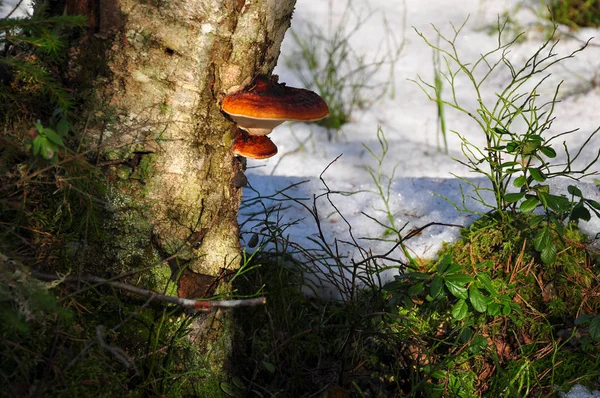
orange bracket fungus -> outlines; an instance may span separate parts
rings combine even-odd
[[[261,136],[251,135],[242,130],[238,130],[232,149],[234,156],[241,156],[254,159],[265,159],[276,155],[278,150],[275,144],[266,136]]]
[[[268,134],[276,127],[285,121],[302,121],[307,122],[319,120],[329,115],[328,106],[320,96],[310,90],[288,87],[283,83],[278,83],[277,76],[270,77],[258,76],[250,87],[225,97],[222,103],[222,110],[230,116],[232,120],[236,122],[240,128],[255,136],[263,136]]]

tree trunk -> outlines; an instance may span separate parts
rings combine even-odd
[[[67,13],[88,15],[91,28],[73,51],[71,66],[77,87],[86,87],[88,94],[82,108],[87,120],[85,133],[90,147],[99,143],[101,149],[98,163],[105,168],[109,182],[107,225],[113,235],[104,242],[103,253],[86,256],[118,273],[131,267],[147,267],[163,260],[196,273],[216,277],[222,268],[238,268],[240,261],[237,216],[242,193],[236,176],[243,171],[241,162],[230,153],[236,127],[220,110],[220,103],[224,96],[247,85],[259,74],[270,74],[276,63],[284,34],[290,23],[295,0],[171,0],[167,1],[115,0],[76,0],[67,2]],[[230,325],[231,318],[219,315],[217,320],[207,319],[215,344],[210,347],[216,367],[221,367],[231,346],[231,338],[223,336],[228,326],[215,329],[215,324]],[[180,287],[179,294],[197,296],[203,287],[188,281],[191,288]]]

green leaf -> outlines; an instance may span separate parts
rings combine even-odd
[[[511,306],[507,303],[505,303],[502,307],[502,315],[507,316],[511,313]]]
[[[456,263],[452,262],[446,269],[444,272],[444,275],[454,275],[460,273],[462,273],[463,269],[462,266]]]
[[[510,141],[512,142],[507,143],[506,148],[507,152],[512,154],[517,152],[519,150],[520,146],[520,144],[519,143],[515,141]]]
[[[248,242],[248,247],[253,248],[257,246],[259,242],[259,235],[256,233],[254,233]]]
[[[487,304],[485,299],[479,290],[473,284],[469,289],[469,299],[475,310],[482,313],[486,311],[487,307]]]
[[[518,166],[522,165],[518,162],[510,161],[512,162],[506,162],[502,163],[501,168],[504,168]]]
[[[571,202],[565,196],[561,196],[549,194],[547,197],[547,206],[554,210],[558,212],[562,212],[569,211],[571,206]]]
[[[544,227],[539,230],[534,239],[534,248],[539,252],[541,251],[547,246],[551,243],[551,233],[549,228],[548,227]]]
[[[579,219],[586,221],[590,221],[591,217],[591,215],[587,208],[586,209],[581,201],[580,203],[579,203],[575,206],[571,212],[570,217],[569,217],[571,221],[578,222]]]
[[[527,180],[525,176],[519,176],[513,181],[513,185],[517,188],[521,188],[522,187],[526,184]]]
[[[451,264],[451,257],[450,255],[446,255],[441,259],[436,268],[438,273],[444,273],[449,265]]]
[[[590,335],[594,340],[600,340],[600,315],[598,315],[592,319],[589,325],[589,329]]]
[[[462,273],[456,273],[458,274],[454,274],[448,275],[444,277],[445,281],[449,281],[453,283],[464,285],[473,281],[473,277],[469,275]]]
[[[600,210],[600,203],[599,203],[596,201],[588,199],[586,199],[585,202],[589,205],[595,209]]]
[[[242,390],[245,390],[246,388],[242,380],[237,377],[233,377],[232,379],[232,383],[238,388]]]
[[[406,282],[399,280],[394,280],[384,284],[383,288],[387,291],[392,292],[396,292],[402,289],[406,286]]]
[[[556,259],[557,250],[555,244],[551,242],[543,248],[542,249],[540,253],[541,259],[544,264],[552,264]]]
[[[226,394],[231,397],[240,397],[240,393],[238,389],[233,385],[227,382],[224,381],[220,383],[220,387],[222,391]]]
[[[477,279],[482,285],[491,295],[495,295],[496,294],[496,290],[493,285],[491,279],[485,274],[482,273],[477,275]]]
[[[535,188],[536,192],[541,193],[548,194],[550,191],[550,189],[549,185],[536,185]]]
[[[462,300],[458,300],[456,304],[452,307],[452,312],[451,310],[452,317],[456,320],[462,320],[467,315],[468,311],[468,309],[467,304],[465,300],[461,299]]]
[[[467,290],[463,285],[463,284],[453,282],[446,280],[445,279],[445,284],[448,289],[452,295],[460,299],[466,300],[468,298],[468,294]]]
[[[35,124],[36,129],[40,134],[43,133],[44,128],[39,119],[35,122],[34,126]]]
[[[263,366],[269,373],[274,374],[276,370],[275,366],[271,363],[263,360],[262,362]]]
[[[420,280],[426,280],[430,278],[430,275],[425,273],[417,272],[411,272],[405,275],[410,278]]]
[[[423,367],[423,372],[427,374],[431,377],[437,379],[445,379],[447,374],[446,371],[439,369],[435,369],[437,368],[433,365],[430,364]]]
[[[538,182],[543,182],[547,179],[539,169],[530,167],[530,168],[527,169],[534,180]]]
[[[60,118],[60,119],[56,126],[56,131],[59,135],[64,137],[68,134],[69,128],[69,124],[65,118],[63,117],[64,118]]]
[[[549,208],[548,207],[548,194],[537,189],[539,187],[535,186],[536,190],[538,199],[544,208],[545,209]]]
[[[573,185],[569,185],[567,191],[572,195],[577,196],[581,198],[583,197],[583,195],[580,189],[577,187]]]
[[[488,342],[486,338],[483,336],[478,334],[474,337],[469,346],[469,351],[474,354],[476,354],[482,351],[488,346]]]
[[[422,292],[424,287],[424,282],[418,282],[410,287],[407,292],[409,296],[415,296]]]
[[[538,206],[539,202],[538,198],[535,196],[533,196],[526,199],[526,200],[521,203],[519,207],[522,212],[527,213],[533,211]]]
[[[470,328],[466,327],[466,328],[461,329],[458,336],[458,340],[457,340],[461,345],[469,343],[473,338],[475,334],[475,332]]]
[[[53,130],[46,127],[43,131],[43,135],[48,138],[48,140],[55,144],[60,146],[64,146],[64,144],[61,137]]]
[[[513,203],[517,202],[522,199],[525,195],[525,192],[521,192],[517,193],[509,193],[505,194],[504,199],[507,203]]]
[[[593,319],[594,319],[595,316],[591,314],[582,314],[575,319],[574,324],[577,326],[588,322]]]
[[[535,228],[539,226],[539,224],[540,224],[545,221],[546,218],[545,215],[532,215],[528,223],[528,224],[531,228]]]
[[[491,303],[487,305],[487,313],[491,316],[495,316],[499,314],[500,312],[500,306],[498,303],[494,302]]]
[[[56,147],[47,139],[43,136],[44,140],[41,142],[40,151],[41,156],[48,160],[52,159],[54,156],[56,151]]]
[[[42,136],[37,136],[33,141],[32,145],[33,147],[33,155],[36,156],[40,153],[41,144],[43,140],[46,140],[46,138]]]
[[[502,135],[511,134],[509,131],[503,128],[499,127],[494,127],[493,129],[495,133]]]
[[[530,138],[523,143],[522,152],[525,155],[530,155],[533,153],[540,147],[543,140],[541,136],[531,136]]]
[[[557,156],[556,152],[552,147],[548,146],[541,146],[539,149],[542,154],[549,158],[554,158]]]
[[[441,276],[437,276],[432,280],[430,288],[430,296],[434,299],[435,299],[441,296],[443,291],[443,279]]]

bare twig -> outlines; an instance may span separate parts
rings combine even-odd
[[[124,319],[118,324],[109,330],[111,333],[115,333],[116,331],[150,304],[152,298],[149,298],[144,304],[131,313]],[[65,372],[77,363],[94,344],[95,342],[94,340],[90,340],[86,345],[69,363],[64,370]]]
[[[35,278],[48,281],[54,281],[59,280],[63,282],[70,283],[89,282],[99,284],[104,284],[141,296],[149,298],[151,300],[156,300],[169,303],[202,312],[210,312],[211,310],[220,308],[225,309],[262,305],[266,303],[266,297],[258,297],[246,299],[226,300],[216,300],[212,301],[206,300],[199,300],[175,297],[158,293],[121,282],[109,280],[94,276],[72,276],[64,277],[32,271],[31,273]]]
[[[134,368],[136,375],[139,375],[139,372],[136,366],[134,361],[130,358],[124,350],[118,347],[111,346],[104,341],[104,329],[105,329],[103,325],[98,325],[96,328],[96,341],[101,348],[106,351],[110,353],[120,362],[128,369]]]
[[[23,2],[23,0],[20,0],[6,16],[1,19],[6,19],[10,18],[13,13],[20,7]]]

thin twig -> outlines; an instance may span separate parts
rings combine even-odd
[[[72,276],[64,277],[32,271],[31,273],[35,278],[48,281],[60,281],[69,283],[88,282],[99,284],[104,284],[141,296],[151,299],[169,303],[202,312],[210,312],[213,308],[216,309],[220,308],[225,309],[262,305],[266,304],[266,297],[258,297],[246,299],[228,300],[217,300],[213,301],[182,298],[162,294],[149,290],[141,288],[121,282],[109,280],[94,276]]]
[[[148,306],[152,300],[150,297],[144,304],[131,313],[117,325],[110,329],[110,333],[114,333],[122,326],[135,316],[139,314],[142,310]],[[91,339],[86,345],[69,363],[63,371],[66,372],[79,361],[92,346],[94,345],[95,341]]]
[[[110,353],[120,362],[128,369],[133,368],[136,375],[139,375],[139,371],[136,366],[134,361],[130,358],[124,350],[118,347],[111,346],[104,341],[104,331],[105,329],[103,325],[98,325],[96,328],[96,341],[101,348],[106,351]]]
[[[9,19],[14,12],[20,7],[23,2],[23,0],[20,0],[6,16],[1,19]]]

